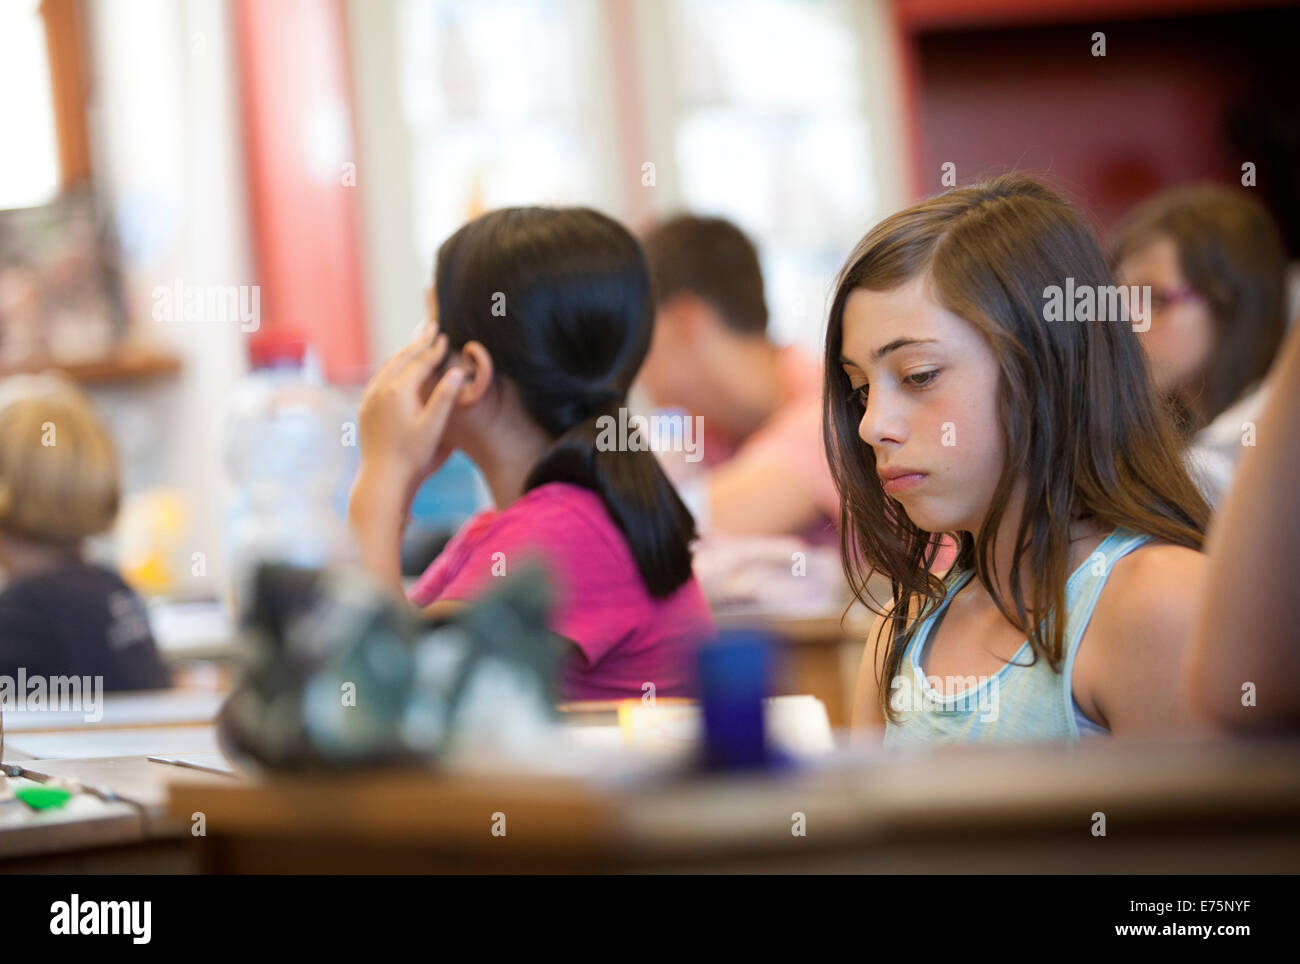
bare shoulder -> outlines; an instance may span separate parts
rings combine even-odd
[[[1207,589],[1207,558],[1195,550],[1158,543],[1142,546],[1115,563],[1095,608],[1076,667],[1076,696],[1081,707],[1094,709],[1114,734],[1137,734],[1182,730],[1191,725],[1184,684],[1184,670],[1191,647],[1199,603]]]
[[[1199,603],[1206,591],[1208,575],[1208,559],[1203,553],[1185,547],[1164,543],[1152,543],[1134,550],[1114,564],[1096,612],[1113,630],[1102,637],[1119,641],[1141,640],[1148,642],[1172,638],[1180,642],[1189,637]]]
[[[1192,596],[1199,592],[1207,571],[1208,559],[1201,551],[1166,543],[1151,543],[1134,550],[1116,562],[1112,570],[1111,580],[1116,580],[1133,594],[1138,595],[1145,591],[1158,590],[1165,594]]]

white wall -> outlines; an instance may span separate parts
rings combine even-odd
[[[191,551],[205,553],[206,577],[198,580],[202,588],[220,592],[223,569],[221,518],[225,480],[221,464],[220,419],[226,388],[247,369],[244,337],[237,325],[153,321],[151,291],[178,278],[193,284],[253,284],[236,83],[234,44],[229,4],[220,0],[92,0],[88,4],[92,70],[91,127],[97,190],[106,209],[114,212],[124,247],[125,288],[133,329],[143,341],[172,350],[182,358],[182,374],[170,381],[95,390],[96,401],[108,412],[119,441],[128,496],[150,486],[169,485],[182,492],[189,516],[182,559],[189,560]]]
[[[870,123],[873,164],[879,208],[876,219],[881,219],[910,203],[908,141],[903,92],[903,75],[893,5],[889,0],[867,0],[855,5],[861,49],[867,110]]]
[[[414,243],[411,142],[400,106],[397,4],[386,0],[348,0],[345,7],[356,119],[357,189],[360,193],[363,270],[370,328],[370,354],[376,364],[407,342],[424,312],[423,291],[428,285]]]

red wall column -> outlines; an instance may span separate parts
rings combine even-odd
[[[236,45],[255,259],[261,302],[261,327],[252,337],[250,351],[254,362],[264,359],[286,341],[305,341],[317,352],[331,381],[364,381],[369,365],[359,249],[359,232],[355,177],[354,122],[343,13],[340,0],[236,0],[234,11]]]

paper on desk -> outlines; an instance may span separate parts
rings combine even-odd
[[[194,753],[176,756],[151,755],[148,760],[156,763],[165,764],[223,774],[236,775],[237,771],[221,753]]]
[[[816,756],[834,751],[835,745],[828,714],[824,702],[812,695],[791,695],[771,698],[765,701],[766,707],[768,732],[774,744],[783,751],[797,757]]]
[[[185,724],[210,723],[215,719],[224,698],[222,694],[201,690],[162,690],[151,692],[116,693],[105,694],[99,707],[98,720],[87,720],[87,710],[5,710],[4,725],[10,736],[24,732]]]
[[[449,759],[449,766],[459,772],[562,775],[606,785],[628,787],[656,782],[665,774],[678,772],[699,751],[701,726],[699,704],[689,700],[662,700],[652,707],[633,699],[619,702],[619,717],[626,725],[579,722],[562,723],[549,735],[521,752],[518,748],[496,752],[477,751]],[[834,751],[834,743],[824,703],[812,696],[784,696],[765,700],[769,731],[774,745],[792,757],[806,760],[823,757]]]
[[[214,726],[184,726],[160,728],[90,729],[45,733],[29,733],[7,736],[7,742],[35,759],[82,759],[103,757],[165,755],[171,756],[194,753],[219,754]]]
[[[834,751],[834,741],[824,702],[812,695],[774,696],[764,701],[767,732],[773,746],[794,757],[813,757]],[[702,720],[699,704],[647,705],[629,700],[619,710],[620,727],[626,744],[632,748],[671,752],[692,746],[701,739]]]
[[[210,601],[206,602],[156,602],[149,607],[149,619],[151,628],[159,649],[165,656],[181,656],[191,653],[205,653],[233,648],[237,633],[223,604]]]

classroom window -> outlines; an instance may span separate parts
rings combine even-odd
[[[837,0],[755,0],[737,17],[735,6],[718,0],[673,0],[667,22],[667,44],[674,81],[673,136],[681,203],[688,210],[729,217],[751,234],[762,252],[773,339],[819,348],[830,281],[841,267],[844,255],[876,216],[877,202],[858,31],[851,4]]]
[[[593,0],[407,0],[401,10],[401,85],[404,117],[411,133],[415,244],[428,265],[438,244],[468,219],[488,209],[519,204],[598,204],[609,195],[600,188],[609,174],[607,139],[593,119],[604,115],[596,102],[607,85],[598,82],[597,12]]]
[[[37,206],[50,201],[58,192],[60,175],[58,161],[55,123],[45,31],[39,11],[40,0],[12,0],[0,5],[0,89],[8,92],[0,101],[0,129],[5,132],[7,149],[0,151],[0,209]]]

